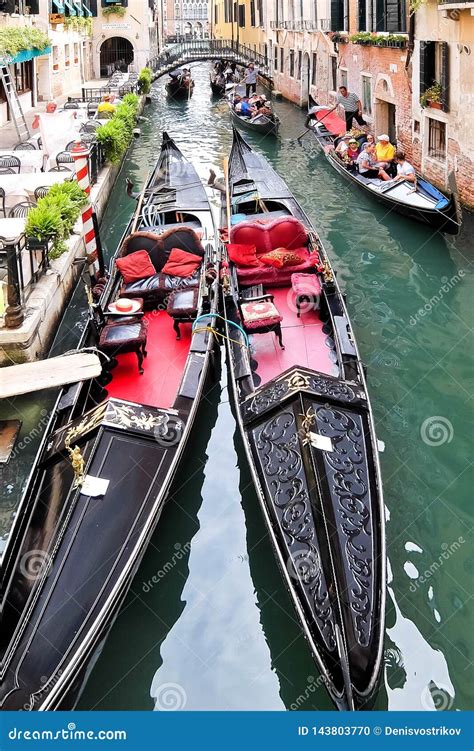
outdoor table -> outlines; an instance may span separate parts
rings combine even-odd
[[[15,243],[21,236],[24,232],[26,222],[26,218],[0,218],[0,240],[5,240],[9,243]]]
[[[71,176],[64,172],[45,173],[39,172],[33,173],[20,173],[20,176],[11,174],[4,175],[0,175],[0,186],[5,192],[5,205],[7,211],[20,202],[27,200],[35,200],[34,193],[35,189],[41,186],[48,187],[54,184],[63,182]]]
[[[7,150],[0,150],[0,156],[16,156],[20,161],[20,174],[35,172],[40,172],[43,168],[45,155],[44,151],[36,150],[19,151]]]

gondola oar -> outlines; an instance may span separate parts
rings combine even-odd
[[[301,135],[297,137],[296,141],[301,144],[301,140],[307,133],[312,131],[312,127],[308,127]],[[336,109],[337,105],[334,107],[325,114],[318,122],[320,123],[332,112]]]

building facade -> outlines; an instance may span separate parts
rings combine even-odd
[[[164,0],[163,5],[163,22],[165,39],[172,41],[183,38],[192,39],[196,39],[209,38],[210,32],[209,14],[210,8],[210,3],[206,0]]]
[[[270,64],[275,88],[287,98],[305,107],[310,96],[320,104],[334,104],[339,86],[344,85],[360,96],[365,119],[375,134],[386,132],[425,176],[443,189],[447,189],[450,175],[455,177],[461,200],[468,206],[474,206],[474,194],[471,177],[473,169],[474,137],[470,124],[474,115],[474,83],[472,56],[474,49],[474,3],[449,0],[421,0],[415,13],[411,12],[408,0],[267,0],[261,3],[251,0],[235,4],[227,0],[214,0],[214,37],[238,41],[266,55]],[[432,102],[427,95],[434,85],[438,101]]]
[[[158,54],[163,34],[162,21],[154,0],[117,0],[111,3],[106,0],[0,0],[0,28],[36,28],[47,34],[51,42],[48,53],[37,56],[31,50],[31,58],[9,66],[14,81],[25,113],[39,102],[46,101],[74,92],[78,93],[85,82],[92,79],[110,76],[117,67],[139,70],[146,65],[147,61]],[[0,125],[8,121],[9,114],[5,93],[0,83]]]

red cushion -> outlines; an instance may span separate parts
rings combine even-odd
[[[231,229],[231,242],[242,244],[255,244],[258,256],[263,253],[267,253],[276,248],[283,247],[291,250],[307,245],[307,232],[302,223],[294,217],[280,217],[272,221],[264,223],[256,221],[246,221],[240,222]]]
[[[259,262],[256,257],[256,248],[255,244],[250,245],[240,244],[228,244],[227,248],[229,257],[230,260],[240,267],[249,267],[258,266]]]
[[[278,248],[267,254],[262,255],[259,259],[261,263],[280,269],[287,266],[298,266],[307,259],[307,253],[304,248],[302,253],[298,250],[289,250],[285,248]]]
[[[199,256],[177,248],[173,248],[170,253],[168,260],[162,269],[161,273],[173,276],[177,276],[185,278],[191,276],[201,264],[202,258]]]
[[[115,261],[116,265],[120,272],[126,284],[150,277],[157,273],[146,250],[139,250]]]

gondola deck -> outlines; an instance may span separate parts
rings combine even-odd
[[[61,392],[6,547],[1,569],[0,708],[25,710],[71,708],[79,695],[90,660],[105,636],[128,589],[161,514],[171,482],[179,466],[209,373],[214,338],[209,331],[191,333],[191,323],[183,324],[182,340],[176,342],[172,319],[163,311],[149,313],[148,352],[144,375],[139,375],[135,356],[119,355],[117,367],[97,380],[74,384]],[[213,218],[207,195],[196,173],[165,133],[162,152],[144,193],[145,201],[140,203],[123,239],[134,229],[150,228],[157,233],[191,222],[200,225],[205,251],[200,282],[199,314],[214,313],[218,307],[217,282],[207,283],[204,276],[207,263],[217,264]],[[122,280],[114,271],[99,301],[104,308],[117,296]],[[92,320],[82,337],[80,346],[95,344]],[[212,330],[213,317],[205,319]]]
[[[260,504],[281,572],[317,665],[332,698],[338,709],[369,709],[380,679],[384,635],[385,569],[384,512],[377,444],[364,374],[345,305],[322,246],[306,216],[278,174],[235,133],[229,164],[230,200],[234,214],[238,214],[248,231],[266,205],[285,219],[285,215],[298,219],[309,230],[313,254],[318,252],[323,271],[317,273],[322,288],[320,310],[310,306],[296,315],[295,299],[289,282],[264,286],[264,292],[272,295],[281,320],[283,351],[273,332],[253,334],[251,328],[245,331],[251,342],[248,349],[242,326],[241,304],[254,294],[254,287],[246,288],[245,274],[231,263],[230,284],[224,298],[229,357],[238,420]],[[247,196],[251,188],[260,200],[252,205]],[[238,221],[231,231],[231,240],[240,225]]]

